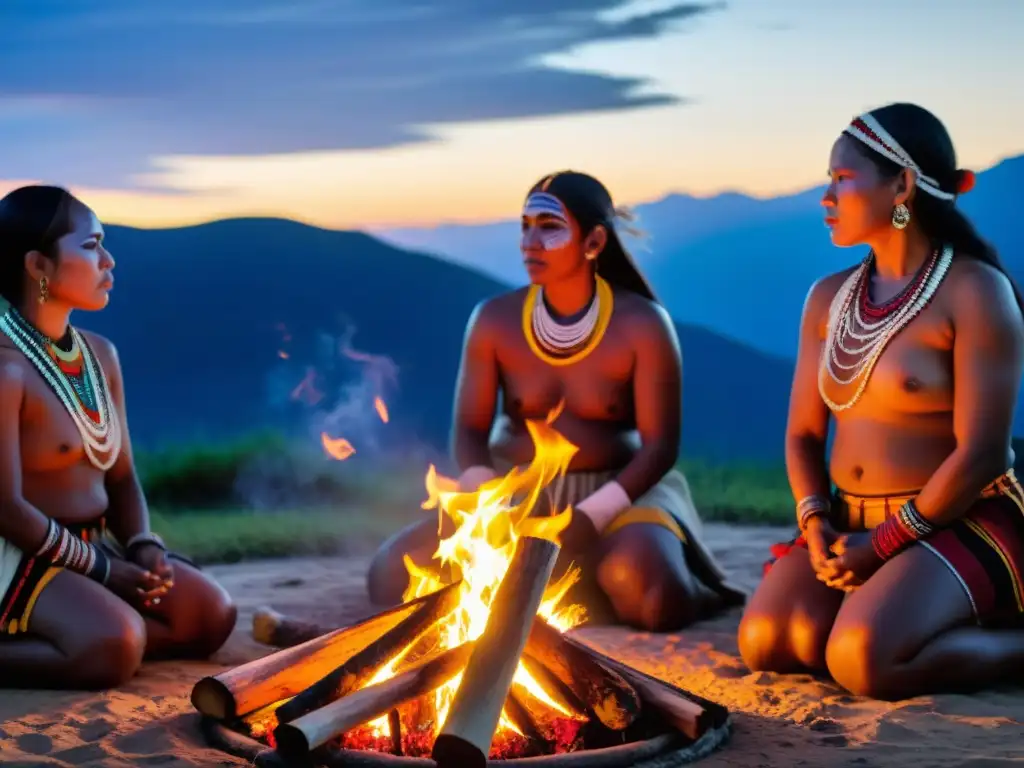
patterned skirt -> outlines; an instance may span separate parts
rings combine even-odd
[[[1012,469],[988,485],[977,500],[963,516],[914,545],[929,551],[943,563],[957,579],[970,601],[976,618],[980,624],[1018,624],[1024,622],[1024,490]],[[917,494],[882,497],[864,497],[839,491],[834,495],[831,521],[837,530],[848,532],[869,530],[898,512],[901,506]],[[766,574],[771,565],[795,547],[807,548],[805,539],[798,534],[793,540],[771,546],[771,559],[764,565]]]

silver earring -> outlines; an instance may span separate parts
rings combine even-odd
[[[892,226],[898,230],[902,230],[907,227],[911,219],[911,214],[909,209],[905,204],[901,203],[894,207],[892,214]]]

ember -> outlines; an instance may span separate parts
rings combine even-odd
[[[564,753],[674,733],[696,740],[725,721],[724,709],[604,657],[564,634],[585,619],[582,607],[562,602],[580,574],[574,567],[554,582],[550,578],[559,550],[558,536],[570,522],[571,509],[540,515],[534,511],[545,487],[561,479],[577,449],[552,428],[549,421],[527,423],[537,451],[533,463],[466,493],[430,466],[423,509],[435,509],[455,523],[454,533],[441,541],[435,555],[439,568],[422,568],[405,558],[411,580],[402,604],[354,626],[331,631],[288,621],[277,614],[264,613],[254,618],[254,631],[266,642],[293,647],[196,683],[192,703],[201,712],[265,742],[285,757],[305,760],[330,748],[434,759],[441,768],[482,766],[486,761]],[[324,434],[324,447],[338,459],[349,457],[352,446]],[[387,422],[386,407],[378,400],[380,420]]]

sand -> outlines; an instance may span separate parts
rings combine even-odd
[[[960,766],[976,768],[1024,762],[1024,690],[1007,690],[980,694],[924,697],[895,704],[858,699],[812,677],[748,673],[738,657],[735,640],[738,610],[678,634],[658,635],[608,628],[587,629],[586,636],[619,658],[730,707],[735,726],[731,740],[718,752],[698,763],[706,768],[772,766],[904,766],[912,762],[918,768]],[[164,766],[241,766],[247,763],[203,746],[188,697],[197,678],[268,652],[250,638],[252,612],[261,605],[335,626],[371,613],[364,589],[365,558],[349,557],[261,562],[209,568],[240,603],[240,621],[227,646],[208,663],[163,663],[147,665],[128,687],[102,694],[0,691],[0,762],[5,766]],[[786,534],[776,529],[709,525],[709,542],[738,582],[749,589],[756,583],[767,544]]]

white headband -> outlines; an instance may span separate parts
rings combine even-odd
[[[956,194],[942,191],[936,179],[924,174],[912,158],[870,113],[865,113],[851,122],[845,132],[901,167],[911,170],[916,174],[916,185],[923,191],[942,200],[955,200]]]

